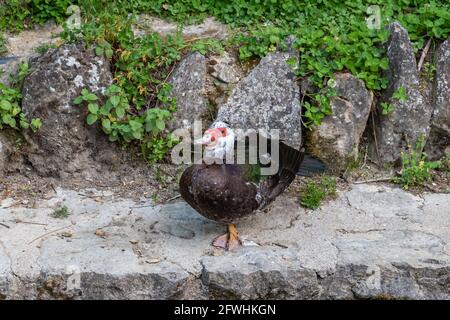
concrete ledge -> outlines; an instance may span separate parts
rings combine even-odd
[[[425,194],[419,197],[389,186],[377,185],[355,185],[349,190],[340,192],[339,198],[315,211],[300,208],[296,199],[285,196],[279,198],[268,212],[261,212],[237,224],[246,246],[237,252],[227,253],[213,249],[209,243],[215,236],[224,232],[223,226],[202,218],[183,202],[156,205],[145,199],[141,202],[120,198],[109,192],[90,190],[80,192],[60,189],[29,208],[13,199],[3,199],[0,211],[0,273],[0,299],[22,298],[77,299],[178,299],[182,298],[281,299],[327,299],[380,298],[450,299],[450,194]],[[52,218],[53,210],[65,204],[71,213],[67,219]]]

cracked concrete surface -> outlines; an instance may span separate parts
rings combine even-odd
[[[450,194],[424,194],[419,197],[392,186],[363,184],[351,186],[348,191],[340,191],[338,199],[324,205],[316,211],[301,209],[297,199],[285,195],[280,197],[267,212],[260,212],[239,222],[238,228],[246,246],[235,252],[227,253],[213,248],[209,245],[213,238],[225,231],[224,227],[199,215],[182,201],[156,206],[149,198],[138,201],[117,197],[111,192],[92,190],[77,191],[60,189],[28,207],[16,199],[3,199],[0,210],[0,299],[22,298],[81,299],[257,298],[318,299],[391,298],[450,299]],[[70,216],[62,219],[52,218],[52,212],[64,205],[69,208]]]

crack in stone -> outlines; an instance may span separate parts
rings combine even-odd
[[[378,228],[363,230],[347,230],[343,228],[342,228],[334,230],[342,234],[360,234],[372,232],[377,231],[386,231],[389,229],[383,229],[385,228],[380,229]]]
[[[359,208],[355,208],[351,203],[348,197],[348,195],[347,193],[351,191],[349,191],[345,193],[343,198],[346,200],[347,205],[351,208],[352,208],[358,212],[363,214],[366,215],[374,216],[375,218],[375,215],[374,214],[370,214],[368,213],[363,209]]]

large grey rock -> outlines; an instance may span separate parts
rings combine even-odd
[[[307,299],[317,298],[320,293],[316,273],[301,266],[301,262],[295,254],[289,251],[278,251],[271,248],[264,248],[250,247],[237,253],[219,257],[207,257],[202,260],[203,269],[202,274],[202,280],[209,290],[210,297],[218,299],[282,299],[300,297]]]
[[[372,159],[378,159],[385,163],[393,163],[400,159],[401,152],[405,152],[409,151],[409,146],[414,147],[418,139],[423,136],[426,140],[428,136],[430,127],[431,107],[421,94],[419,86],[419,79],[415,55],[407,31],[397,22],[389,24],[390,38],[387,44],[387,56],[389,60],[389,68],[385,75],[389,81],[389,85],[382,93],[381,102],[386,102],[392,104],[395,109],[387,115],[383,115],[381,111],[381,104],[379,105],[374,129],[375,137],[370,145],[369,151]],[[407,100],[401,101],[393,97],[394,93],[402,87],[406,90]]]
[[[207,70],[206,59],[203,55],[197,52],[193,52],[183,59],[168,81],[172,86],[171,96],[177,100],[177,110],[170,125],[171,130],[184,127],[192,127],[194,120],[201,120],[208,108],[208,100],[205,89],[206,85]]]
[[[436,70],[434,94],[433,111],[431,122],[431,127],[429,139],[427,143],[426,150],[431,159],[438,159],[449,153],[450,155],[450,37],[440,45],[436,53]]]
[[[112,77],[107,60],[94,54],[93,49],[85,49],[82,43],[77,44],[68,44],[56,49],[52,49],[40,57],[31,61],[32,72],[25,80],[23,88],[23,95],[22,108],[28,119],[41,118],[42,126],[38,132],[27,137],[33,147],[28,156],[30,162],[39,174],[64,177],[68,174],[80,173],[93,167],[94,159],[107,150],[109,146],[105,135],[100,133],[95,126],[88,126],[86,123],[87,107],[79,105],[75,105],[71,102],[80,94],[81,90],[85,88],[101,97],[103,91],[112,81]]]
[[[267,132],[272,129],[280,129],[280,139],[292,147],[299,149],[302,144],[301,133],[301,118],[300,93],[295,74],[286,61],[291,58],[298,59],[298,53],[293,51],[287,52],[273,52],[264,57],[254,69],[234,87],[226,103],[219,107],[217,120],[224,121],[234,128],[256,130],[261,129]]]
[[[358,155],[359,143],[366,126],[373,100],[373,96],[372,92],[366,89],[363,81],[348,73],[335,75],[335,83],[334,88],[339,96],[332,98],[331,103],[332,114],[322,119],[322,123],[311,131],[308,132],[308,148],[311,153],[326,163],[328,168],[335,172],[345,170],[350,162],[355,160]]]
[[[128,241],[112,246],[105,245],[105,241],[93,234],[86,234],[67,243],[66,239],[62,238],[50,240],[43,245],[41,254],[37,262],[41,267],[41,280],[44,289],[39,298],[72,298],[81,297],[85,299],[148,299],[163,298],[168,299],[175,298],[179,295],[183,285],[188,280],[189,274],[184,270],[171,262],[163,262],[156,264],[143,263],[134,252]],[[67,284],[72,278],[75,282],[73,288],[68,288]],[[80,279],[73,279],[78,275]]]
[[[424,232],[407,230],[396,230],[394,231],[370,231],[364,234],[347,234],[337,239],[334,243],[339,251],[336,276],[329,284],[329,290],[327,294],[329,298],[342,298],[345,291],[353,293],[347,297],[353,297],[366,299],[372,297],[422,299],[449,299],[450,285],[449,280],[450,260],[445,251],[445,243],[438,237]]]

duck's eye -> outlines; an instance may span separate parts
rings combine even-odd
[[[227,134],[227,129],[225,128],[219,128],[220,132],[221,132],[222,136],[226,136]]]

